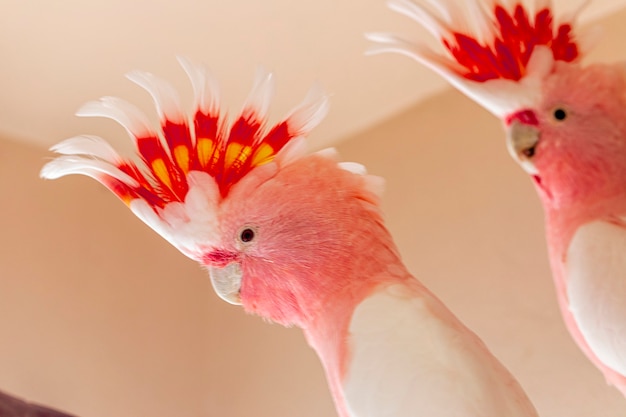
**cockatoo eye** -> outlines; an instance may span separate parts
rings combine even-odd
[[[239,238],[242,243],[249,243],[254,240],[255,236],[255,232],[252,228],[246,227],[240,231]]]
[[[566,119],[568,115],[566,111],[562,108],[556,108],[553,112],[553,116],[555,120],[560,121],[562,121]]]

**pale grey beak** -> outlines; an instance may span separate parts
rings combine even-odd
[[[514,120],[507,129],[507,148],[512,157],[520,164],[525,171],[532,175],[537,175],[538,172],[533,162],[533,158],[535,154],[535,149],[539,141],[540,135],[538,129],[530,125],[522,123]]]
[[[212,267],[209,268],[209,273],[213,288],[219,297],[230,304],[241,305],[240,292],[242,276],[242,272],[239,263],[233,262],[222,268]]]

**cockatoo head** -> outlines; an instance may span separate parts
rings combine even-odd
[[[586,67],[557,63],[555,71],[544,80],[543,87],[544,93],[537,105],[523,109],[508,116],[506,120],[507,144],[511,154],[531,176],[543,200],[555,208],[574,203],[590,204],[596,199],[620,194],[619,189],[626,180],[626,140],[626,73],[622,66],[592,65]]]
[[[155,101],[161,121],[160,129],[153,129],[139,110],[125,101],[108,97],[87,104],[79,110],[78,115],[110,117],[123,125],[135,141],[139,159],[137,163],[121,157],[102,139],[92,136],[79,136],[57,144],[51,149],[63,155],[45,165],[41,173],[44,178],[56,178],[69,174],[83,174],[95,178],[122,199],[138,217],[186,255],[208,268],[215,291],[222,299],[234,304],[242,304],[249,311],[284,324],[301,324],[305,317],[321,309],[324,294],[348,291],[348,285],[335,277],[349,276],[348,269],[354,267],[354,250],[368,245],[364,227],[381,224],[376,193],[381,184],[377,177],[368,176],[361,165],[336,162],[332,150],[306,155],[303,138],[327,114],[328,100],[319,88],[313,88],[303,102],[280,122],[268,128],[266,116],[272,89],[272,74],[260,72],[241,114],[229,125],[220,111],[215,83],[204,68],[180,58],[183,67],[191,79],[195,94],[195,111],[189,118],[182,112],[176,93],[169,84],[149,73],[131,72],[129,78],[147,90]]]
[[[445,78],[454,86],[502,120],[507,132],[507,147],[511,155],[533,177],[543,197],[563,203],[595,184],[604,183],[617,169],[597,156],[621,146],[615,138],[622,132],[617,118],[607,119],[608,113],[618,114],[623,106],[624,97],[613,92],[623,90],[623,69],[604,69],[593,66],[585,68],[580,62],[593,42],[592,32],[582,34],[575,32],[575,21],[584,4],[572,13],[556,18],[549,1],[538,1],[532,9],[522,1],[508,2],[491,0],[447,1],[390,0],[389,4],[392,9],[414,19],[439,39],[445,52],[437,53],[427,47],[389,34],[369,34],[369,38],[378,43],[370,52],[395,52],[407,55],[426,65]],[[596,143],[591,137],[602,137],[602,143]],[[601,129],[594,133],[589,129]]]
[[[582,54],[581,43],[574,38],[573,23],[577,13],[563,19],[563,23],[557,23],[547,1],[533,12],[519,2],[503,2],[491,0],[445,1],[419,0],[390,0],[388,4],[391,9],[412,18],[435,36],[442,44],[444,51],[439,53],[422,44],[409,41],[395,35],[383,33],[371,33],[366,36],[378,44],[369,50],[371,54],[393,52],[407,55],[437,72],[454,86],[501,119],[525,107],[534,105],[541,98],[543,80],[554,70],[556,62],[577,62]]]

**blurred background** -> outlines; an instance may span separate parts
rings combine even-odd
[[[225,108],[237,113],[248,92],[259,64],[275,72],[277,89],[271,112],[276,121],[298,103],[312,82],[318,80],[331,95],[331,113],[310,137],[311,150],[335,145],[344,160],[357,161],[388,181],[383,203],[388,225],[412,273],[438,295],[477,334],[518,378],[543,417],[626,417],[626,400],[589,364],[567,334],[558,311],[545,248],[542,210],[530,180],[506,153],[501,122],[446,85],[439,77],[403,56],[363,56],[368,46],[363,31],[392,31],[436,45],[418,25],[386,9],[384,1],[321,0],[313,2],[230,0],[133,1],[107,0],[49,2],[0,0],[0,390],[86,417],[265,417],[336,416],[319,361],[298,330],[271,325],[217,299],[205,272],[152,232],[107,190],[89,178],[73,177],[48,182],[38,178],[39,169],[52,155],[45,149],[62,139],[82,133],[99,134],[127,153],[132,149],[126,133],[112,121],[73,117],[80,104],[104,95],[120,96],[152,112],[149,96],[122,76],[131,69],[144,69],[170,80],[181,92],[183,102],[190,104],[191,88],[174,57],[179,54],[208,65],[219,79]],[[587,61],[626,59],[626,1],[596,0],[581,15],[582,26],[598,24],[605,32]],[[557,9],[568,12],[574,4],[556,0]]]

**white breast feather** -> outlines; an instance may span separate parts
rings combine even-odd
[[[567,287],[570,310],[582,334],[593,352],[605,365],[621,374],[626,376],[626,229],[622,226],[602,221],[596,221],[582,226],[576,232],[569,246],[566,259]]]
[[[355,311],[350,326],[352,356],[344,385],[345,399],[352,416],[365,417],[528,417],[538,415],[520,387],[508,372],[489,352],[476,336],[460,324],[441,302],[428,294],[418,299],[399,284],[381,291],[362,302]]]

